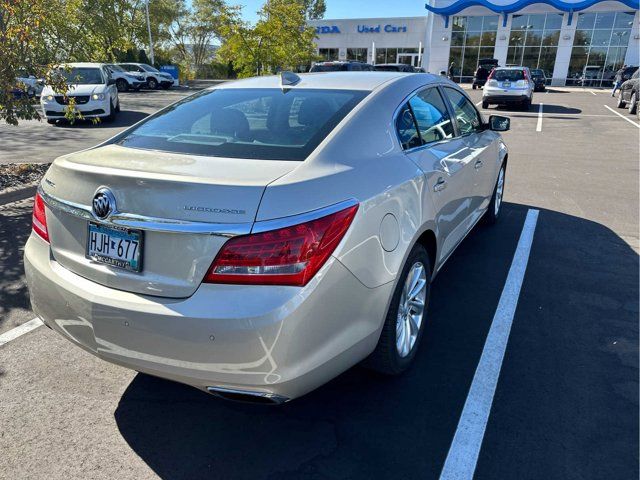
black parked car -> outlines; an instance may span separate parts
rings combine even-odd
[[[492,58],[490,59],[480,59],[478,63],[478,67],[474,74],[472,89],[480,88],[484,86],[491,71],[498,66],[498,61]]]
[[[366,63],[355,61],[328,61],[324,62],[319,62],[313,65],[310,70],[311,73],[318,72],[354,71],[373,71],[374,67],[371,65]]]
[[[400,72],[415,73],[416,69],[410,65],[399,63],[390,63],[386,64],[376,64],[373,68],[377,71],[391,71]]]
[[[534,92],[541,91],[546,91],[546,85],[547,79],[545,73],[542,69],[531,69],[531,73],[534,84]]]
[[[620,88],[618,95],[618,102],[617,104],[618,108],[622,108],[627,107],[630,114],[635,114],[638,110],[638,103],[640,99],[639,88],[640,80],[638,67],[635,67],[636,69],[631,78],[625,81]]]

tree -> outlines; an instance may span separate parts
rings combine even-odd
[[[301,0],[305,11],[305,15],[308,20],[314,20],[323,18],[326,11],[326,5],[325,0]]]
[[[241,11],[237,8],[226,8],[221,18],[222,26],[221,31],[224,42],[220,50],[221,57],[228,61],[232,61],[243,77],[286,69],[295,69],[299,66],[310,63],[315,57],[315,30],[307,25],[307,17],[310,6],[325,2],[321,0],[312,2],[305,0],[269,0],[258,13],[259,19],[254,27],[240,18]]]
[[[51,71],[52,54],[48,41],[52,28],[52,20],[51,11],[61,6],[62,0],[46,0],[35,2],[28,0],[0,0],[0,119],[10,124],[17,125],[19,119],[39,119],[40,115],[33,102],[27,95],[27,85],[17,82],[17,77],[30,75],[36,78],[43,78],[57,90],[66,91],[65,79]]]

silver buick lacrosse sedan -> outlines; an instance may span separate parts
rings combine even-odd
[[[25,266],[34,312],[52,329],[98,357],[149,374],[188,384],[225,398],[277,404],[305,394],[359,362],[386,374],[399,374],[411,365],[429,322],[428,306],[431,282],[449,256],[479,220],[494,223],[500,213],[508,151],[498,132],[509,129],[509,119],[493,115],[486,122],[462,90],[441,76],[387,72],[296,74],[285,72],[279,76],[247,79],[211,88],[174,103],[99,146],[58,158],[48,170],[35,197],[32,232],[25,249]]]

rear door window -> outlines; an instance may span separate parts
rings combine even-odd
[[[278,160],[304,160],[335,127],[369,92],[364,91],[308,89],[249,89],[229,88],[202,92],[168,107],[130,131],[117,142],[122,146],[181,153],[221,157]]]

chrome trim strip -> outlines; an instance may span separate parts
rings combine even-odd
[[[352,198],[338,203],[300,214],[268,220],[256,222],[251,231],[252,234],[265,232],[288,227],[311,221],[337,212],[342,210],[360,204],[356,199]]]
[[[68,201],[59,199],[45,192],[40,184],[38,191],[44,201],[50,208],[57,209],[74,216],[109,226],[123,227],[148,231],[170,233],[185,233],[222,236],[229,237],[248,234],[251,230],[252,223],[237,223],[239,224],[198,222],[153,217],[117,212],[102,220],[93,215],[91,207]]]
[[[236,389],[210,386],[206,388],[208,392],[225,400],[229,400],[229,398],[224,396],[224,393],[241,395],[250,397],[267,398],[275,404],[281,404],[290,400],[290,398],[269,392],[265,392]]]

